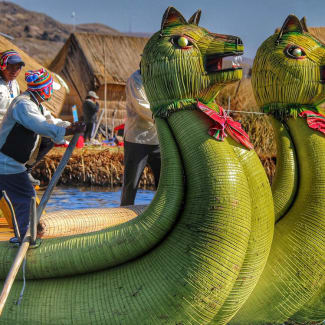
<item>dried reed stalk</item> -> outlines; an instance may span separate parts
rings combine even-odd
[[[80,186],[108,186],[113,187],[122,185],[124,168],[123,163],[123,152],[115,152],[109,149],[76,149],[62,174],[58,184]],[[50,180],[64,153],[64,149],[60,148],[55,148],[33,169],[33,176],[41,180],[42,185],[46,185]],[[149,167],[146,167],[140,181],[139,187],[143,188],[149,186],[154,186],[154,177]]]

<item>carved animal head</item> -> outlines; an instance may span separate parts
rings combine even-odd
[[[219,91],[225,84],[239,80],[242,76],[242,68],[235,64],[231,68],[223,69],[222,65],[223,57],[243,55],[243,44],[239,37],[211,33],[204,28],[198,26],[201,13],[199,9],[188,21],[174,8],[169,6],[163,17],[160,31],[154,34],[148,42],[144,50],[141,63],[141,71],[147,96],[154,113],[161,107],[171,105],[175,107],[181,107],[183,103],[192,99],[199,99],[203,102],[207,103],[213,100]]]
[[[308,31],[304,17],[301,21],[294,15],[289,15],[285,21],[280,31],[277,31],[262,44],[258,50],[254,61],[252,75],[252,84],[256,100],[260,106],[271,106],[275,104],[279,107],[287,108],[291,105],[296,107],[300,105],[316,105],[325,100],[325,45],[311,35]]]

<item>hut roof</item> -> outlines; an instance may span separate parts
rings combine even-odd
[[[149,38],[141,37],[134,37],[122,35],[114,35],[95,33],[73,33],[69,38],[59,53],[50,65],[50,69],[57,72],[61,72],[70,79],[73,79],[69,70],[73,68],[87,69],[94,79],[95,77],[97,84],[92,87],[97,88],[105,83],[105,72],[106,74],[106,84],[124,84],[132,72],[138,69],[141,57],[144,47]],[[82,87],[82,80],[71,80],[77,87]],[[73,63],[70,60],[71,57],[80,58]],[[84,67],[76,66],[80,64],[84,65]]]
[[[43,66],[32,58],[19,48],[16,46],[6,38],[0,35],[0,52],[3,52],[7,50],[12,49],[16,50],[20,55],[25,63],[25,65],[22,70],[17,79],[20,87],[21,91],[25,91],[27,87],[24,77],[27,70],[34,70],[39,69]],[[56,118],[60,113],[64,103],[67,91],[65,87],[61,87],[61,89],[54,92],[51,101],[44,103],[44,104],[52,113]],[[54,80],[62,85],[66,83],[61,78],[52,73]]]
[[[308,27],[309,32],[316,38],[320,41],[325,44],[325,27],[323,26],[319,27]]]

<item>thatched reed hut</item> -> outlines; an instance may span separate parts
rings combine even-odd
[[[309,32],[315,37],[323,43],[325,44],[325,26],[321,26],[319,27],[308,27]]]
[[[143,37],[118,36],[114,35],[94,33],[73,33],[69,38],[63,47],[50,65],[50,69],[62,75],[67,82],[71,91],[64,105],[61,115],[68,119],[72,119],[71,109],[73,105],[77,106],[79,116],[82,116],[82,103],[86,96],[89,90],[95,90],[100,98],[100,109],[106,108],[106,116],[109,129],[113,124],[116,125],[123,123],[125,116],[125,85],[128,78],[135,70],[139,68],[139,64],[144,47],[148,39]],[[106,90],[106,107],[105,104],[105,88]]]
[[[25,91],[26,90],[25,73],[28,70],[34,70],[39,69],[43,66],[11,42],[6,38],[0,35],[0,52],[7,51],[5,50],[13,49],[17,51],[21,56],[26,65],[22,69],[22,70],[17,79],[20,87],[21,91]],[[59,90],[55,91],[51,100],[51,101],[44,103],[44,104],[52,113],[56,118],[60,115],[66,95],[67,91],[64,86]],[[62,85],[66,85],[62,78],[57,76],[57,75],[52,73],[55,81]]]

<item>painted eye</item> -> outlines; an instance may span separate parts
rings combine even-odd
[[[193,44],[189,38],[185,36],[176,36],[172,38],[171,41],[173,44],[182,49],[190,49]]]
[[[302,50],[300,48],[296,48],[292,51],[292,55],[296,56],[297,57],[303,56],[302,55]]]
[[[302,48],[295,45],[290,45],[286,47],[285,51],[284,51],[286,55],[290,58],[299,59],[304,59],[306,57],[306,53],[305,52]]]
[[[179,37],[177,41],[177,43],[180,47],[184,47],[188,46],[189,42],[187,38],[183,37]]]

